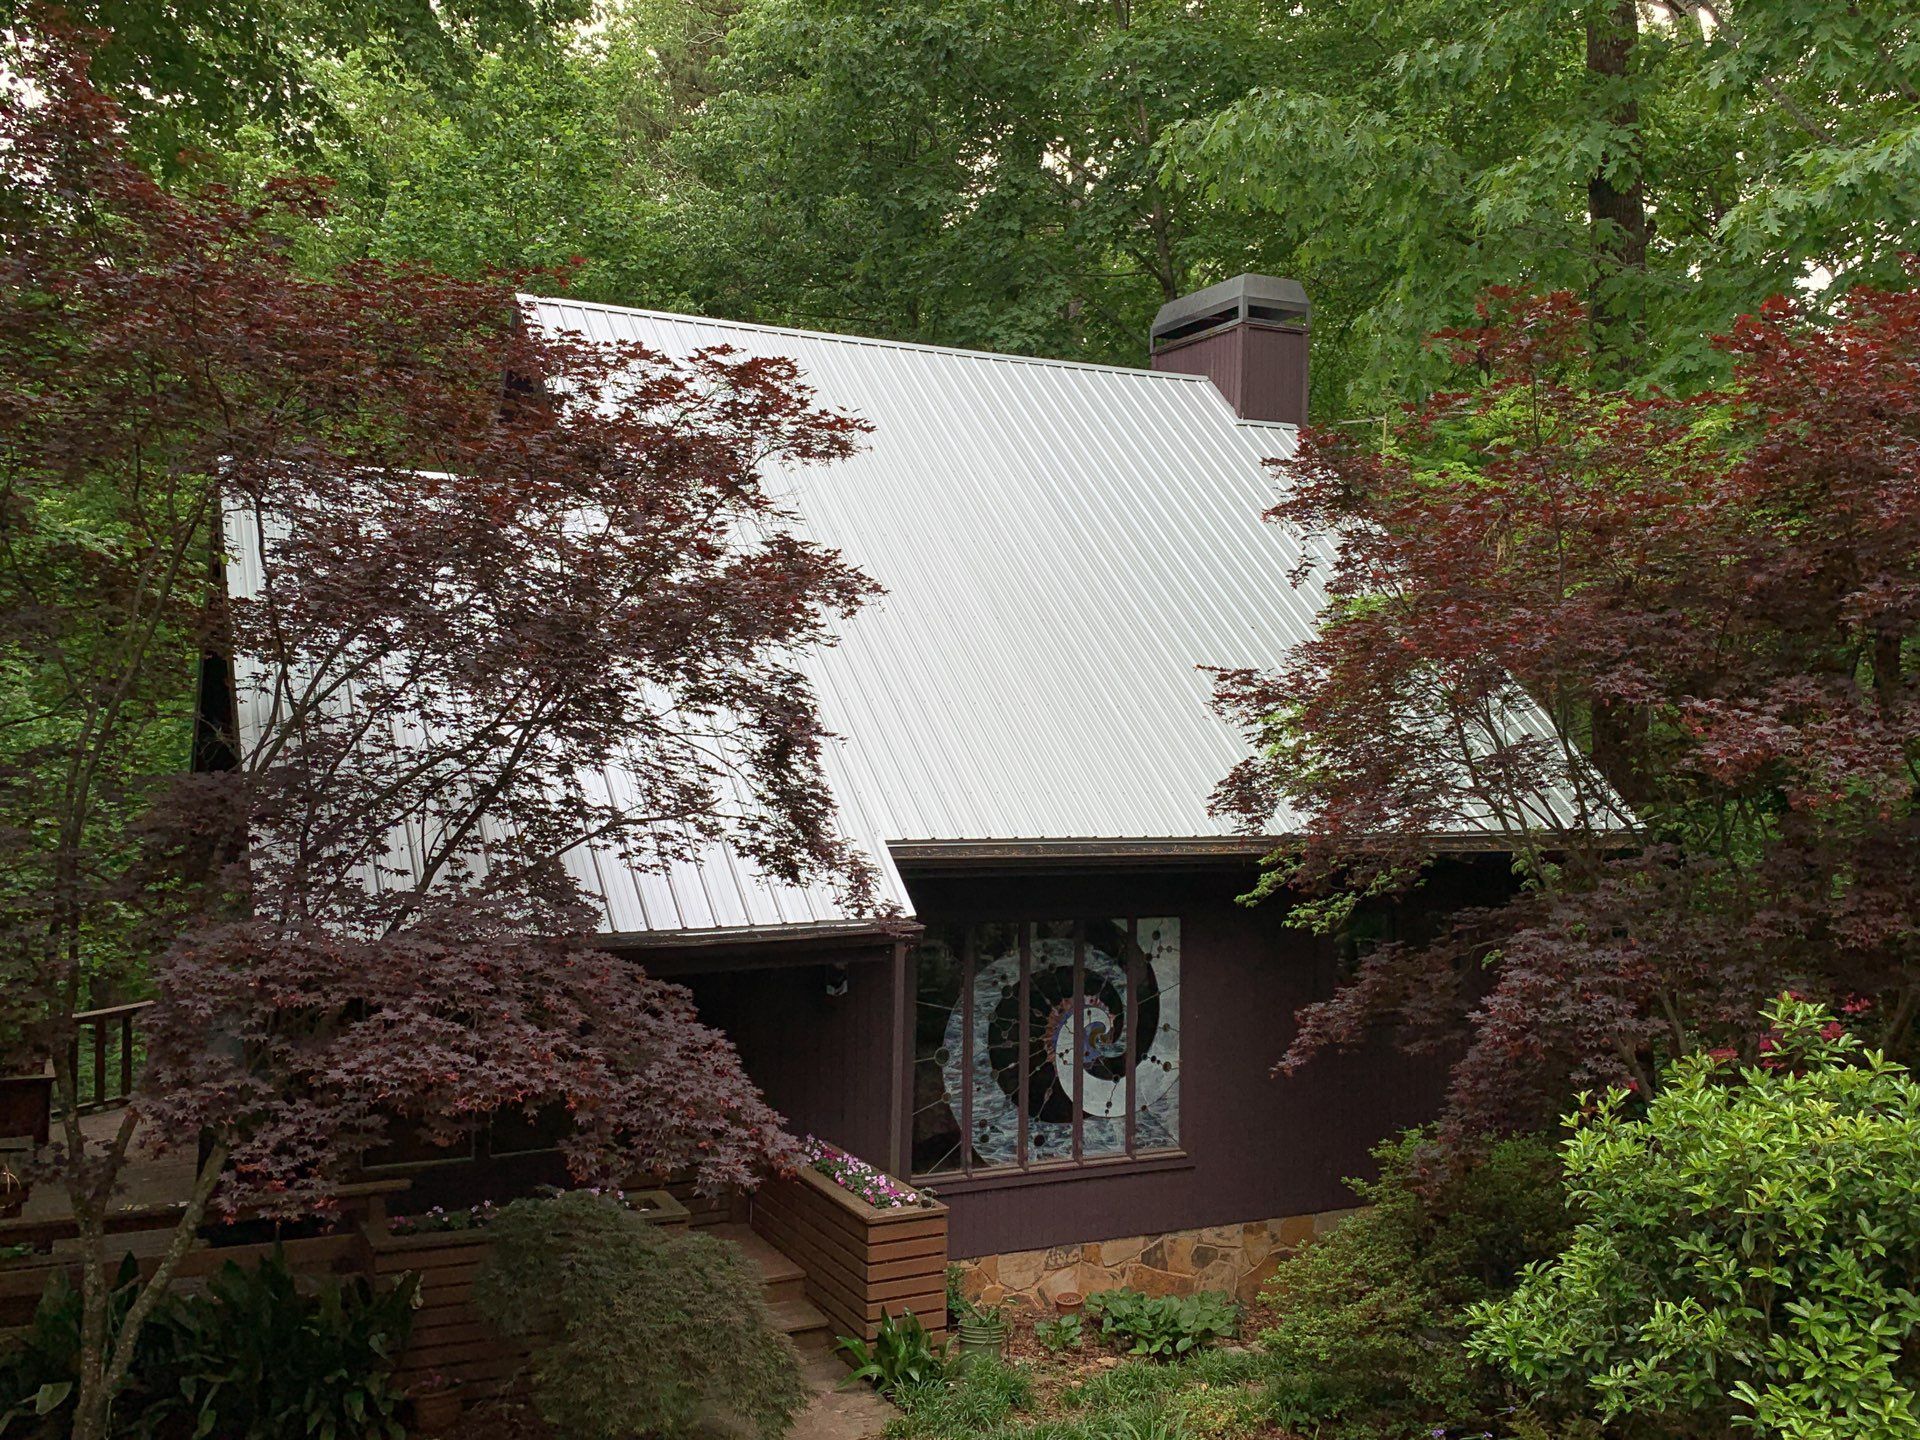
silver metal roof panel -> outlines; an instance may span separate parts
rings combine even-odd
[[[860,455],[781,479],[802,531],[841,550],[888,591],[842,627],[839,646],[807,659],[849,786],[888,842],[1189,839],[1234,833],[1206,808],[1209,791],[1244,753],[1244,739],[1211,710],[1205,665],[1268,665],[1311,633],[1322,597],[1287,583],[1301,543],[1287,528],[1262,521],[1279,483],[1262,461],[1292,452],[1291,427],[1241,423],[1209,381],[1199,377],[939,348],[525,296],[530,323],[607,340],[638,341],[674,359],[710,346],[794,359],[824,404],[858,413],[875,426]]]

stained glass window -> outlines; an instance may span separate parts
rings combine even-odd
[[[1179,920],[1169,917],[1021,922],[931,928],[917,954],[918,980],[914,1109],[914,1169],[917,1174],[967,1173],[1135,1155],[1179,1146]]]

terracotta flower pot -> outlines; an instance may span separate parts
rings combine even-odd
[[[420,1434],[431,1436],[452,1434],[460,1420],[463,1409],[462,1386],[456,1386],[415,1395],[412,1400],[414,1428]]]
[[[1084,1298],[1079,1292],[1065,1291],[1058,1294],[1054,1300],[1056,1311],[1061,1315],[1069,1315],[1081,1313],[1084,1305]]]

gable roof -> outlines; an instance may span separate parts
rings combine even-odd
[[[839,832],[870,861],[873,869],[871,911],[855,910],[829,876],[796,885],[771,875],[732,846],[710,842],[693,843],[690,854],[649,868],[633,866],[620,847],[601,838],[586,838],[563,856],[566,870],[600,906],[600,932],[613,943],[686,935],[718,940],[736,932],[755,935],[883,928],[888,915],[911,915],[911,901],[882,837],[842,778],[829,774]],[[245,507],[230,506],[223,512],[227,591],[238,599],[258,597],[266,591],[266,568],[273,542],[259,516]],[[236,717],[242,754],[252,754],[269,728],[279,677],[241,656],[234,666]],[[386,861],[400,873],[418,873],[427,842],[416,821],[396,827]],[[573,781],[597,798],[633,794],[633,771],[619,763],[573,775]],[[721,798],[733,814],[750,814],[756,802],[736,777]],[[494,821],[482,819],[481,850],[500,832]],[[414,718],[395,714],[386,722],[403,737]],[[391,881],[371,867],[362,874],[374,890]],[[352,708],[354,686],[343,689],[333,703]]]
[[[1205,665],[1267,665],[1312,632],[1320,594],[1288,584],[1301,544],[1288,528],[1263,521],[1279,483],[1263,460],[1292,453],[1293,427],[1240,421],[1210,381],[1198,377],[899,343],[524,296],[528,323],[603,340],[637,341],[675,360],[712,345],[795,360],[822,404],[858,413],[875,427],[856,457],[773,479],[804,534],[840,550],[888,591],[840,627],[840,644],[804,660],[837,743],[830,767],[837,792],[896,852],[953,845],[1232,844],[1235,829],[1206,808],[1210,790],[1244,753],[1245,739],[1211,710]]]

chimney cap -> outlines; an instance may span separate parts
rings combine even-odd
[[[1221,328],[1250,320],[1307,326],[1311,309],[1303,286],[1295,280],[1248,273],[1204,288],[1161,305],[1155,316],[1149,333],[1152,350]]]

